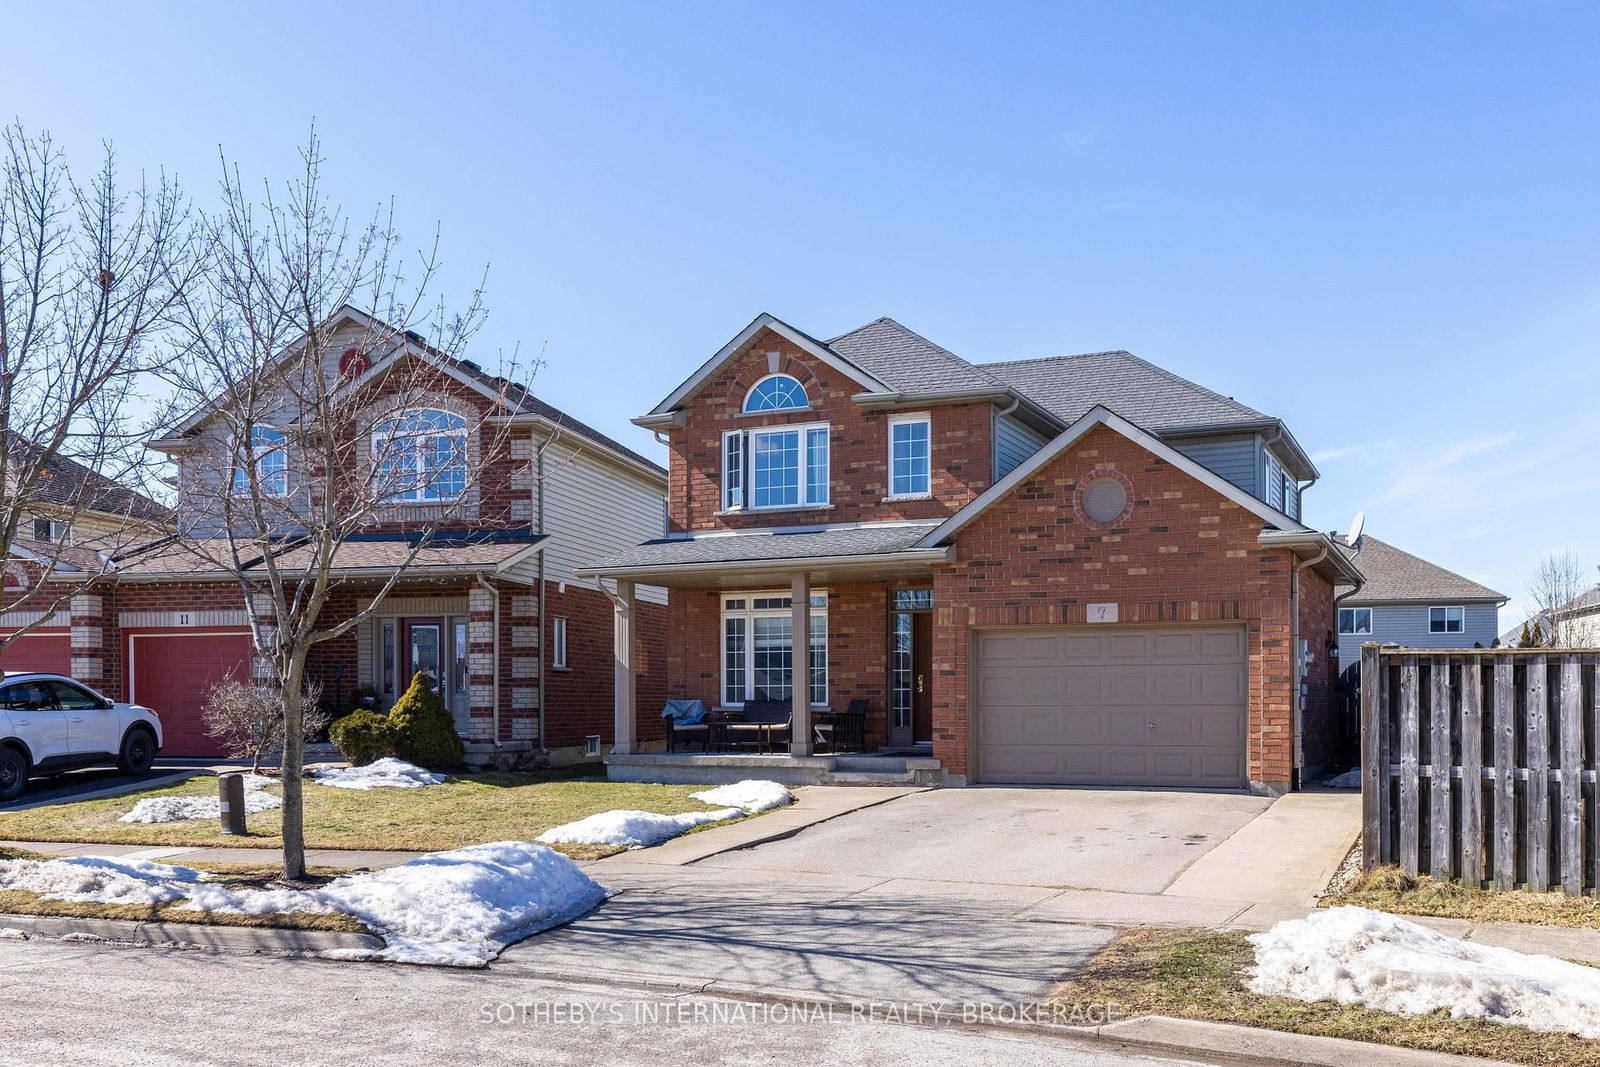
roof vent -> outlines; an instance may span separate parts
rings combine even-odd
[[[419,344],[426,344],[425,337],[421,334],[412,330],[407,330],[403,332],[407,338]]]
[[[482,369],[480,365],[475,362],[468,360],[461,360],[460,362],[463,367],[472,372],[477,373],[481,372]]]

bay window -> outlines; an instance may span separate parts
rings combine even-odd
[[[732,707],[750,699],[785,701],[792,699],[794,656],[792,598],[786,594],[743,594],[722,598],[722,704]],[[810,703],[825,706],[827,702],[827,594],[812,595],[809,616],[808,684]]]
[[[830,477],[829,426],[821,425],[730,431],[723,436],[722,509],[726,510],[819,506],[828,505]]]

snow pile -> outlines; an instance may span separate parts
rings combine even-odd
[[[585,875],[568,857],[529,842],[497,842],[427,855],[376,873],[345,876],[318,890],[232,890],[219,886],[195,886],[182,910],[260,914],[291,912],[337,912],[352,916],[383,936],[388,946],[377,957],[404,962],[457,966],[483,966],[511,942],[576,918],[605,899],[609,891]]]
[[[317,890],[241,889],[206,881],[210,876],[192,869],[136,860],[81,857],[53,860],[0,860],[0,890],[20,889],[60,901],[149,904],[185,901],[177,910],[263,915],[285,913],[341,913],[358,919],[386,940],[386,948],[372,956],[395,961],[458,966],[483,966],[511,942],[578,917],[604,900],[610,891],[589,878],[568,857],[530,842],[498,842],[427,855],[379,872],[344,876]]]
[[[117,904],[155,904],[178,900],[187,895],[188,887],[199,883],[206,876],[192,869],[138,860],[87,856],[47,860],[0,860],[0,890],[20,890],[38,894],[47,899],[71,902],[101,902]]]
[[[1445,1009],[1456,1019],[1469,1018],[1600,1039],[1600,970],[1550,957],[1461,941],[1386,913],[1355,907],[1339,907],[1283,923],[1250,938],[1257,952],[1249,988],[1259,994],[1285,996],[1308,1002],[1327,1000],[1405,1015],[1419,1015]]]
[[[1322,784],[1333,788],[1356,789],[1363,788],[1362,770],[1358,767],[1338,775],[1324,779]]]
[[[313,770],[312,780],[318,784],[340,788],[363,790],[378,788],[415,788],[440,784],[445,781],[445,775],[432,773],[420,767],[396,758],[386,757],[364,766]]]
[[[7,927],[5,928],[0,928],[0,940],[25,940],[29,938],[28,932],[17,928]]]
[[[740,818],[745,814],[737,808],[730,807],[719,809],[670,815],[623,809],[604,812],[546,830],[536,839],[543,844],[584,844],[637,848],[655,845],[703,824]]]
[[[779,783],[766,780],[744,780],[737,783],[722,786],[690,794],[692,798],[711,805],[737,807],[748,813],[759,813],[787,805],[796,799],[791,791]]]
[[[153,824],[195,819],[220,819],[220,798],[215,795],[197,796],[167,796],[149,797],[139,800],[129,812],[119,818],[120,822]],[[264,792],[266,787],[278,785],[277,779],[249,773],[243,775],[245,791],[245,812],[252,814],[281,807],[281,798]]]

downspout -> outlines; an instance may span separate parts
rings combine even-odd
[[[494,652],[492,658],[492,715],[493,747],[498,750],[501,746],[500,735],[500,600],[498,589],[479,572],[475,574],[475,579],[480,586],[489,593],[493,599],[492,631]]]
[[[537,676],[537,698],[538,702],[537,733],[538,752],[541,757],[549,756],[546,741],[546,680],[547,670],[546,639],[546,570],[545,553],[542,548],[539,553],[537,573],[538,577],[537,610],[539,633],[538,649],[539,665]],[[534,484],[537,493],[535,534],[545,534],[544,450],[537,447],[536,435],[530,430],[530,437],[534,439],[536,460]]]
[[[1293,679],[1291,756],[1292,754],[1291,790],[1299,790],[1302,786],[1301,777],[1303,769],[1303,697],[1306,669],[1305,657],[1301,650],[1301,572],[1324,561],[1329,556],[1330,546],[1325,545],[1315,557],[1298,562],[1293,569],[1291,578],[1291,653],[1294,664]]]

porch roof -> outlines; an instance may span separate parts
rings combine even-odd
[[[333,572],[340,577],[387,577],[404,564],[408,575],[421,578],[457,574],[492,573],[517,581],[528,580],[519,573],[522,565],[536,557],[546,536],[542,535],[476,540],[437,540],[413,551],[414,543],[406,539],[351,539],[336,547],[332,561]],[[235,577],[234,572],[222,565],[228,552],[224,539],[170,538],[117,560],[116,576],[123,581],[185,580]],[[291,577],[313,565],[312,549],[302,544],[288,543],[276,554],[276,561]],[[264,557],[259,554],[245,566],[246,573],[265,574]]]
[[[932,521],[872,524],[833,528],[813,527],[691,534],[651,540],[576,571],[580,576],[621,578],[653,585],[684,588],[737,585],[804,570],[818,583],[832,579],[876,580],[925,575],[931,565],[949,559],[949,547],[919,548],[915,546],[939,523]]]

